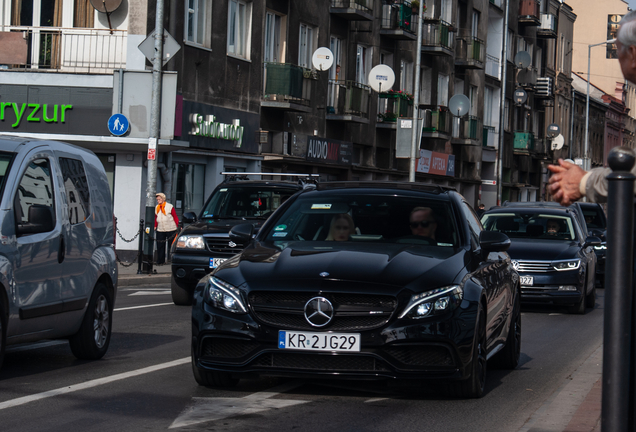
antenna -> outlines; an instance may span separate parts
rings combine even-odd
[[[314,68],[321,71],[328,70],[333,64],[333,53],[329,48],[325,47],[320,47],[313,52],[312,59],[312,64]]]
[[[107,14],[108,25],[109,24],[110,33],[113,34],[113,31],[110,19],[110,14],[117,10],[121,6],[122,0],[90,0],[91,5],[99,12]]]
[[[393,70],[388,65],[381,64],[372,68],[369,73],[368,82],[372,89],[379,93],[383,91],[387,91],[391,89],[395,81],[395,74]]]

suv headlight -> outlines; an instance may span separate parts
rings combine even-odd
[[[594,247],[595,250],[605,250],[607,249],[606,242],[603,242],[601,245],[595,246]]]
[[[243,314],[248,312],[246,307],[242,299],[241,291],[232,285],[213,276],[210,276],[206,285],[204,296],[204,301],[205,301],[213,306],[230,312]]]
[[[413,295],[410,300],[404,311],[399,317],[400,319],[406,317],[413,319],[419,319],[449,310],[457,306],[463,298],[463,289],[458,285],[453,285]]]
[[[553,268],[558,271],[564,271],[575,270],[579,268],[580,266],[580,259],[572,259],[574,260],[553,261],[552,264]]]
[[[176,248],[183,249],[205,249],[205,243],[203,237],[199,235],[183,235],[178,237],[176,244]]]

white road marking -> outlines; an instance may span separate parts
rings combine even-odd
[[[195,424],[223,419],[231,416],[240,415],[251,414],[271,409],[279,409],[309,402],[304,400],[296,400],[270,399],[277,395],[291,390],[301,385],[301,382],[292,382],[270,389],[267,391],[254,393],[242,398],[203,398],[197,397],[193,398],[193,404],[184,410],[169,428],[171,429],[194,425]]]
[[[68,340],[53,340],[44,342],[25,345],[21,345],[11,346],[7,347],[5,352],[8,353],[25,351],[42,348],[52,346],[64,344],[68,344]]]
[[[160,306],[173,305],[174,303],[170,302],[172,303],[165,303],[157,304],[145,305],[129,307],[121,308],[117,308],[113,310],[115,311],[120,311],[136,309]]]
[[[22,405],[47,398],[57,396],[91,388],[117,381],[157,371],[164,369],[189,363],[191,362],[191,357],[187,357],[176,360],[148,367],[93,380],[82,383],[69,386],[48,391],[11,400],[0,403],[0,410]]]
[[[389,398],[371,398],[373,399],[366,400],[365,403],[369,403],[381,401],[391,399]]]
[[[155,290],[151,291],[138,291],[127,295],[130,296],[138,296],[159,295],[169,295],[171,294],[171,290]]]

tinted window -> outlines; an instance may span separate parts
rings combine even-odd
[[[472,208],[468,203],[464,202],[463,201],[462,210],[468,222],[472,237],[478,245],[479,242],[479,234],[483,229],[481,224],[477,216]]]
[[[5,179],[12,161],[14,154],[4,153],[0,153],[0,193],[4,190]]]
[[[90,196],[89,187],[83,164],[80,160],[65,158],[60,158],[59,160],[65,188],[69,210],[69,219],[71,224],[76,224],[85,221],[90,213]]]
[[[52,184],[50,165],[48,159],[37,159],[30,163],[20,181],[15,198],[15,206],[16,222],[23,224],[28,223],[29,208],[34,205],[45,206],[50,208],[54,219],[55,219],[54,202],[54,190]]]
[[[524,238],[569,241],[574,240],[577,238],[574,222],[572,218],[565,216],[537,213],[527,214],[505,213],[493,213],[484,215],[483,220],[484,229],[503,232],[511,238]]]
[[[606,229],[605,219],[603,213],[602,215],[603,210],[600,206],[596,206],[592,208],[587,207],[583,209],[583,213],[585,218],[586,224],[588,229]]]
[[[201,218],[266,217],[279,207],[282,202],[298,191],[294,188],[287,189],[281,188],[265,188],[261,189],[256,187],[222,187],[217,189],[202,211]]]

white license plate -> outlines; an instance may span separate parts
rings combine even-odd
[[[227,259],[223,258],[210,258],[210,260],[209,264],[210,268],[216,268]]]
[[[533,277],[525,276],[520,276],[520,284],[523,286],[532,286],[533,284]]]
[[[289,349],[313,351],[326,351],[331,352],[335,351],[342,352],[360,352],[360,334],[338,333],[327,333],[307,332],[289,331],[279,330],[279,343],[278,348],[283,349]]]

